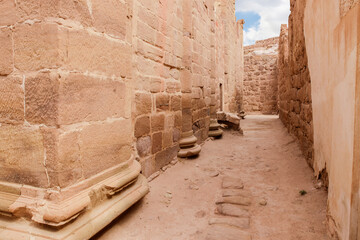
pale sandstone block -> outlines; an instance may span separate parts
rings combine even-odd
[[[217,207],[217,211],[218,213],[226,216],[241,217],[250,217],[250,213],[249,212],[245,207],[237,205],[231,204],[219,204]]]
[[[156,114],[151,116],[151,128],[152,132],[155,132],[164,130],[165,122],[165,115],[162,113],[158,114]]]
[[[156,170],[160,170],[163,166],[165,166],[175,159],[179,150],[179,146],[178,145],[174,145],[176,146],[170,147],[160,152],[155,155],[155,168]]]
[[[27,77],[25,83],[25,104],[26,108],[25,110],[26,114],[25,117],[28,122],[33,124],[37,124],[56,125],[58,122],[58,113],[59,91],[59,75],[55,73],[49,72],[40,73],[33,77]]]
[[[169,110],[170,100],[169,95],[167,94],[163,94],[163,93],[161,94],[157,94],[156,97],[156,105],[157,111],[165,111]]]
[[[83,31],[77,30],[70,30],[62,27],[59,34],[61,53],[61,58],[64,59],[64,67],[70,70],[89,71],[102,74],[105,74],[109,76],[114,75],[118,77],[123,77],[130,76],[131,72],[131,46],[123,42],[111,40],[105,38],[101,36],[93,35]],[[88,54],[90,50],[92,54]]]
[[[163,51],[159,48],[145,42],[139,39],[137,41],[136,50],[137,52],[145,57],[150,59],[154,61],[161,62],[163,57]]]
[[[8,28],[2,28],[4,29],[0,29],[0,56],[1,54],[0,63],[0,76],[2,75],[6,75],[10,74],[13,70],[13,56],[12,35],[12,31]],[[3,1],[6,2],[8,1]]]
[[[137,150],[140,157],[144,157],[150,154],[151,153],[152,145],[151,137],[150,136],[146,136],[146,137],[139,138],[136,143]]]
[[[23,82],[21,77],[9,76],[3,79],[0,79],[0,123],[22,123],[24,120],[24,91],[22,87]]]
[[[118,38],[125,39],[127,28],[127,22],[130,21],[127,17],[128,13],[127,4],[116,0],[92,0],[92,14],[94,21],[94,26],[98,31],[106,33],[112,35],[116,36]]]
[[[143,22],[138,20],[137,23],[137,32],[136,36],[142,40],[153,45],[155,45],[156,41],[157,33],[156,35],[156,30],[150,27],[150,26]]]
[[[150,117],[146,116],[142,116],[144,117],[138,117],[140,118],[136,119],[135,126],[135,137],[139,138],[140,137],[146,135],[150,133]]]
[[[238,228],[244,230],[249,228],[250,226],[250,218],[248,217],[221,217],[223,218],[217,217],[219,218],[211,218],[209,221],[209,225],[225,225]]]
[[[45,158],[43,144],[43,138],[39,129],[29,127],[4,125],[0,127],[0,159],[2,159],[0,165],[0,180],[16,183],[26,184],[38,187],[48,187],[48,181],[45,169],[44,162]]]
[[[151,113],[152,109],[152,103],[151,94],[145,93],[136,93],[135,96],[135,116],[139,116],[139,115]]]
[[[23,21],[27,19],[38,19],[42,20],[48,17],[61,18],[61,19],[72,20],[79,22],[85,26],[92,26],[92,19],[89,7],[86,0],[76,0],[78,1],[70,0],[16,0],[17,6],[17,12],[19,16]]]
[[[152,134],[152,154],[154,154],[162,150],[163,148],[163,136],[162,132],[159,132]]]
[[[0,13],[1,11],[0,20],[0,26],[5,26],[12,25],[16,23],[18,19],[18,14],[17,16],[15,1],[9,0],[2,0],[4,1],[0,1]]]
[[[44,140],[44,145],[46,152],[46,160],[49,178],[51,187],[57,186],[61,187],[65,187],[75,183],[83,177],[82,174],[81,158],[79,144],[79,132],[75,131],[71,132],[60,133],[59,129],[53,128],[41,128]]]
[[[83,128],[80,133],[79,140],[80,138],[79,144],[81,156],[81,161],[83,168],[83,173],[85,178],[88,178],[102,171],[126,161],[129,159],[133,152],[131,147],[133,135],[130,118],[125,120],[118,120],[108,123],[108,122],[92,124]]]
[[[28,25],[24,24],[16,26],[14,34],[14,57],[15,67],[20,70],[25,71],[34,71],[45,68],[55,68],[60,65],[59,50],[58,27],[56,24],[46,23],[36,23],[32,25]]]
[[[173,144],[173,131],[170,129],[171,130],[167,130],[163,132],[163,148],[167,148],[172,146]]]
[[[154,158],[151,156],[140,160],[142,174],[146,177],[148,178],[149,177],[155,172],[155,167]]]
[[[171,96],[170,104],[171,110],[172,111],[177,111],[181,110],[181,96],[176,95],[172,95],[174,96]]]
[[[130,108],[130,103],[127,104],[125,99],[126,91],[126,85],[124,82],[117,80],[113,80],[106,78],[96,78],[79,74],[71,73],[71,74],[62,76],[61,79],[59,93],[59,104],[58,108],[59,118],[59,124],[70,124],[85,121],[94,121],[105,120],[110,117],[115,118],[125,117],[125,109],[126,107]]]

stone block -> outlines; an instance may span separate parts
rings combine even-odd
[[[118,77],[125,77],[130,76],[132,67],[131,46],[125,43],[108,39],[102,36],[91,34],[81,30],[74,30],[65,28],[61,28],[59,35],[60,42],[61,58],[64,59],[64,68],[71,70],[76,70],[84,72],[90,71],[90,72],[109,75],[114,75]],[[88,53],[91,48],[91,54]]]
[[[25,184],[37,187],[48,187],[49,184],[46,172],[46,166],[44,166],[44,161],[46,161],[44,150],[42,134],[38,128],[31,127],[2,125],[0,128],[0,180],[14,183]]]
[[[174,127],[176,127],[181,128],[182,124],[182,111],[177,111],[176,113],[175,111]]]
[[[124,82],[117,80],[112,80],[109,78],[98,78],[87,76],[81,74],[71,73],[70,75],[61,75],[59,94],[59,104],[58,108],[59,116],[59,124],[71,124],[84,121],[94,121],[105,120],[108,118],[116,118],[125,117],[125,108],[130,108],[131,104],[126,102],[126,86]]]
[[[173,132],[171,128],[170,130],[164,131],[163,134],[163,148],[167,148],[172,146],[173,144]]]
[[[22,77],[9,76],[3,79],[0,79],[0,123],[14,123],[18,124],[24,122],[24,91],[22,86],[23,82]]]
[[[140,157],[144,157],[150,154],[151,153],[152,145],[152,141],[150,136],[146,136],[138,139],[136,145],[138,153]]]
[[[0,76],[10,74],[13,70],[13,56],[12,35],[12,31],[8,28],[2,28],[4,29],[0,29],[0,56],[1,54],[0,63]],[[0,5],[4,3],[0,2]],[[2,1],[5,2],[10,2],[8,1]]]
[[[50,23],[36,23],[32,25],[23,24],[16,26],[14,33],[14,60],[16,68],[22,71],[35,71],[40,69],[49,68],[47,69],[60,67],[59,40],[58,36],[59,32],[58,25]]]
[[[46,161],[48,174],[51,188],[58,186],[63,188],[75,183],[82,178],[82,171],[81,158],[79,144],[79,135],[78,131],[60,132],[59,129],[53,128],[48,128],[44,127],[40,129],[44,139],[44,147],[46,151]]]
[[[149,177],[155,172],[155,167],[154,158],[152,157],[148,157],[140,160],[142,174],[146,177],[148,178]]]
[[[156,114],[151,116],[151,128],[152,132],[155,132],[164,130],[165,122],[165,115],[162,113],[158,114]]]
[[[58,113],[59,91],[59,76],[57,73],[49,72],[42,72],[33,77],[27,77],[25,83],[25,102],[26,110],[25,108],[26,115],[25,117],[28,122],[34,124],[44,124],[49,126],[53,126],[58,124]]]
[[[79,145],[81,156],[81,160],[83,167],[83,173],[85,178],[88,178],[109,168],[129,160],[133,152],[131,145],[133,137],[130,118],[125,120],[118,120],[108,123],[109,122],[99,123],[94,123],[84,127],[81,131],[79,137]]]
[[[174,145],[176,146],[170,147],[160,152],[155,155],[155,169],[158,170],[165,166],[175,159],[179,150],[179,146],[178,145]]]
[[[1,11],[0,20],[0,26],[5,26],[14,25],[17,21],[19,17],[18,16],[16,9],[16,3],[15,1],[5,0],[4,1],[0,1],[0,13]]]
[[[169,110],[170,100],[170,98],[168,94],[157,94],[156,97],[156,105],[157,111],[165,111]]]
[[[162,143],[163,145],[163,139],[162,141],[163,137],[162,132],[159,132],[152,134],[152,154],[154,154],[162,150],[163,146]]]
[[[36,19],[43,20],[50,17],[59,18],[76,21],[80,23],[84,26],[91,26],[93,22],[88,3],[86,0],[81,0],[77,1],[71,0],[16,0],[17,12],[21,20],[24,21],[30,19]]]
[[[138,116],[144,114],[146,114],[151,113],[152,107],[152,103],[151,94],[145,93],[136,93],[135,96],[135,115]]]
[[[170,101],[170,102],[171,111],[177,111],[181,110],[181,105],[182,107],[181,100],[181,96],[176,95],[172,95]]]
[[[129,20],[128,17],[128,13],[127,4],[124,2],[113,0],[92,0],[92,9],[93,25],[98,31],[117,37],[115,38],[125,39],[125,37]]]
[[[136,119],[135,126],[135,137],[139,138],[150,133],[150,117],[148,116],[144,116],[142,117],[138,117],[140,118]]]

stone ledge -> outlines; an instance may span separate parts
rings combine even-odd
[[[55,232],[64,232],[63,229],[71,228],[74,223],[79,221],[78,218],[91,212],[98,206],[101,208],[114,199],[124,198],[124,192],[128,192],[131,189],[138,188],[136,183],[141,169],[140,165],[132,156],[128,161],[103,172],[91,178],[69,187],[57,190],[37,188],[18,184],[0,183],[0,211],[3,215],[10,216],[11,220],[0,222],[0,232],[5,231],[10,224],[19,222],[20,218],[29,219],[30,217],[32,221],[25,220],[20,225],[27,225],[32,226],[29,231],[33,233],[40,226],[48,226],[57,227]],[[49,228],[47,235],[43,233],[44,236],[53,236],[54,229]],[[148,192],[148,188],[145,185],[140,198]],[[128,207],[134,204],[126,200]],[[49,238],[52,239],[69,239],[67,238]],[[75,219],[77,219],[71,224],[67,224]],[[19,228],[17,231],[24,228]],[[122,210],[125,211],[127,207]],[[73,232],[70,234],[77,234]]]
[[[60,229],[56,228],[48,227],[38,224],[34,224],[22,218],[15,219],[3,216],[2,218],[0,215],[0,234],[3,240],[18,239],[47,240],[69,240],[88,239],[94,235],[122,213],[148,193],[149,189],[148,188],[147,181],[144,176],[140,175],[139,176],[135,183],[125,189],[120,193],[105,201],[101,204],[95,207],[81,215],[73,222]]]

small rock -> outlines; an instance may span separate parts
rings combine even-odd
[[[173,165],[176,165],[178,163],[178,159],[174,159],[174,160],[170,162],[172,166]]]
[[[315,183],[315,188],[317,189],[321,189],[323,186],[323,182],[321,181],[317,181],[319,182]]]
[[[198,211],[195,215],[196,218],[202,218],[206,216],[206,212],[202,210],[200,211]]]
[[[251,195],[252,195],[250,191],[242,189],[225,189],[222,191],[222,195],[223,197],[238,196],[247,197],[251,197]]]
[[[219,172],[217,171],[212,171],[214,172],[210,172],[209,176],[211,177],[215,177],[219,176]]]
[[[259,204],[262,206],[266,206],[267,204],[267,203],[266,199],[261,199],[263,200],[260,200]]]
[[[190,178],[184,178],[185,182],[186,181]]]
[[[189,188],[193,190],[199,190],[199,186],[196,185],[196,184],[193,184],[189,185]]]
[[[199,166],[199,164],[194,165],[198,168]]]

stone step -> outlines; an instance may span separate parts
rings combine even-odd
[[[251,192],[243,189],[224,189],[222,192],[222,196],[224,197],[237,196],[250,197],[252,196]]]
[[[250,234],[249,233],[234,227],[218,225],[214,225],[210,227],[209,228],[205,240],[251,240],[252,238]]]
[[[241,229],[249,229],[250,225],[250,218],[248,217],[244,217],[240,218],[236,217],[218,217],[214,218],[211,218],[209,221],[209,225],[225,225],[235,227]]]
[[[232,196],[230,197],[219,197],[221,198],[217,199],[216,204],[221,204],[226,203],[245,206],[250,206],[251,204],[251,199],[247,197],[239,196]]]
[[[244,187],[244,185],[241,179],[239,178],[228,177],[224,177],[223,179],[222,186],[223,189],[243,189]]]
[[[249,212],[244,206],[231,204],[226,204],[226,203],[224,204],[220,204],[218,205],[216,210],[219,214],[227,216],[240,217],[250,217],[250,213]]]

